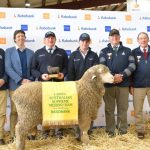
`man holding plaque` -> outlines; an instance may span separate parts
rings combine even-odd
[[[35,52],[35,53],[32,60],[32,67],[31,71],[32,75],[36,78],[37,81],[57,81],[55,82],[63,81],[65,76],[67,73],[68,58],[67,54],[65,50],[60,48],[55,45],[56,41],[56,38],[55,33],[54,33],[50,31],[45,34],[44,42],[45,46]],[[64,134],[62,134],[62,130],[58,129],[57,128],[56,136],[60,137]],[[49,75],[49,68],[51,69],[57,68],[57,69],[56,73],[52,71],[52,73],[53,74]],[[44,135],[46,138],[49,134],[49,130],[45,130],[47,131],[44,131]],[[54,135],[55,134],[54,130],[50,130],[50,135]],[[59,69],[59,74],[58,71],[58,67]]]

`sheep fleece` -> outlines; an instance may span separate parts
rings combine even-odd
[[[21,143],[21,140],[24,144],[25,138],[25,137],[30,130],[31,130],[37,125],[42,123],[42,83],[40,82],[32,82],[23,85],[18,88],[15,92],[13,96],[13,100],[16,106],[16,107],[18,114],[18,122],[16,126],[16,135],[18,138]],[[105,89],[104,88],[101,77],[93,78],[95,79],[92,78],[93,74],[93,71],[96,76],[100,76],[98,71],[99,65],[93,67],[87,71],[85,73],[81,79],[77,81],[75,81],[76,83],[77,90],[78,94],[79,108],[79,126],[82,132],[87,131],[89,130],[91,121],[96,119],[97,115],[97,112],[102,100],[102,97],[104,94]],[[17,146],[20,147],[16,150],[24,149],[23,147]],[[17,143],[19,146],[19,142]]]

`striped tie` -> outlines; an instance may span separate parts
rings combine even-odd
[[[113,50],[114,50],[116,54],[118,50],[118,47],[117,46],[113,46]]]
[[[54,49],[50,48],[48,50],[50,55],[51,53],[52,55],[52,50]]]

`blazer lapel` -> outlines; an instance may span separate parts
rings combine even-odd
[[[13,58],[17,59],[15,61],[17,62],[19,70],[22,72],[21,63],[20,58],[18,52],[18,51],[14,46],[14,57]]]
[[[30,56],[31,56],[29,51],[27,50],[29,49],[26,49],[26,53],[27,61],[27,69],[30,68],[31,63],[30,65],[31,62],[31,60]]]

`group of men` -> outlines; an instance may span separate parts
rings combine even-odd
[[[44,47],[34,52],[25,46],[25,38],[26,40],[25,32],[21,30],[16,30],[14,33],[14,38],[15,46],[4,50],[0,49],[0,145],[4,144],[4,127],[6,116],[7,90],[9,88],[9,94],[11,101],[10,128],[10,132],[12,140],[15,136],[15,127],[17,120],[17,113],[16,108],[11,98],[15,90],[20,86],[27,83],[34,81],[40,81],[44,82],[49,81],[54,81],[58,82],[63,81],[65,77],[67,81],[72,81],[79,80],[87,69],[97,64],[102,64],[106,65],[114,76],[114,84],[105,84],[106,91],[104,97],[105,106],[106,124],[106,131],[110,137],[115,136],[116,127],[121,135],[126,134],[128,126],[127,119],[128,100],[129,92],[133,95],[133,99],[135,114],[136,129],[138,138],[143,139],[144,137],[144,126],[142,114],[143,109],[143,105],[146,94],[150,105],[150,58],[149,51],[150,53],[150,48],[148,44],[149,40],[148,34],[144,32],[139,33],[137,39],[139,46],[135,49],[131,51],[131,49],[124,46],[123,45],[120,40],[120,32],[116,29],[112,29],[109,33],[109,40],[110,42],[107,47],[101,50],[99,56],[89,47],[91,40],[90,35],[86,33],[81,34],[79,38],[79,47],[70,55],[69,60],[65,50],[60,48],[55,45],[56,41],[56,34],[50,31],[45,34],[44,41]],[[47,66],[58,67],[60,68],[60,72],[58,78],[51,79],[48,74]],[[62,135],[62,129],[57,129],[57,131],[53,130],[53,134],[56,132],[56,135]],[[115,121],[115,106],[117,106],[117,127]],[[75,132],[81,132],[78,128]],[[45,131],[46,135],[51,131]]]

